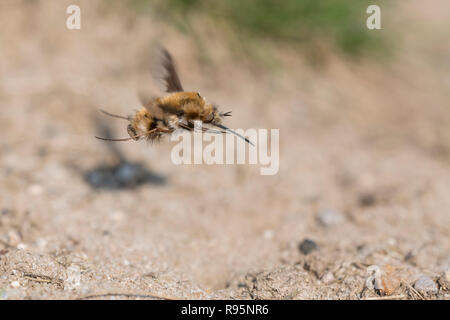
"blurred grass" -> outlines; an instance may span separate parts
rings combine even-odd
[[[153,8],[182,31],[187,33],[191,32],[193,19],[199,15],[203,15],[210,18],[218,25],[225,25],[231,28],[233,32],[245,41],[270,40],[314,50],[321,41],[326,41],[330,42],[345,53],[354,56],[361,56],[372,53],[378,53],[384,51],[386,47],[384,40],[380,35],[380,31],[371,31],[366,28],[366,8],[371,4],[377,4],[373,1],[357,0],[245,0],[128,0],[131,7],[140,12],[151,12]],[[387,7],[383,3],[383,8]]]

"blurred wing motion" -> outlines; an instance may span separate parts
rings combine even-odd
[[[175,67],[174,62],[169,52],[164,48],[163,47],[159,48],[160,52],[158,56],[159,61],[156,63],[159,65],[155,65],[153,69],[153,77],[164,86],[164,90],[169,93],[174,92],[179,92],[184,91],[179,78]]]

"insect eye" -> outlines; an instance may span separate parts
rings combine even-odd
[[[205,119],[205,122],[210,122],[214,119],[215,115],[214,113],[211,113],[209,114],[207,119]]]
[[[197,92],[198,97],[201,98],[201,96],[199,92]]]

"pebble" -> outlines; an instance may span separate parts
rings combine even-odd
[[[42,194],[43,190],[43,188],[42,186],[37,184],[34,184],[29,187],[29,192],[33,195],[37,196]]]
[[[381,270],[379,266],[377,265],[372,265],[367,268],[368,277],[366,279],[365,283],[365,287],[372,290],[374,289],[379,290],[381,287]]]
[[[111,220],[118,223],[123,222],[126,217],[126,215],[121,211],[114,211],[111,216]]]
[[[70,265],[67,270],[67,277],[64,282],[64,290],[73,290],[78,288],[81,284],[81,271],[79,267],[75,265]]]
[[[321,281],[326,284],[328,284],[334,281],[335,279],[335,278],[332,272],[327,272],[321,277]]]
[[[318,213],[317,217],[317,221],[322,225],[327,227],[330,226],[337,225],[343,222],[344,222],[345,218],[344,215],[339,212],[330,210],[325,210],[327,211],[322,211]]]
[[[386,295],[392,295],[400,286],[400,280],[396,273],[396,269],[390,265],[386,265],[383,269],[383,274],[381,278],[382,287],[381,292]]]
[[[425,275],[423,275],[418,278],[414,285],[414,288],[418,291],[423,294],[437,294],[438,292],[438,288],[435,282],[429,277]]]
[[[306,255],[314,251],[320,250],[319,249],[318,245],[312,240],[310,239],[305,239],[300,243],[299,248],[299,250],[304,254]]]
[[[449,269],[443,273],[440,277],[438,282],[444,290],[450,290],[450,269]]]
[[[366,280],[365,286],[370,289],[377,291],[380,295],[391,295],[399,288],[400,284],[400,280],[397,274],[396,268],[390,265],[386,265],[380,268],[378,265],[372,265],[367,268],[367,272],[369,275]]]
[[[23,243],[19,243],[17,246],[17,249],[21,250],[25,250],[29,247],[27,245]]]
[[[15,281],[11,282],[10,286],[13,288],[19,288],[20,287],[20,283],[18,281]]]
[[[263,234],[264,239],[267,240],[272,240],[274,236],[274,232],[272,230],[268,229],[266,229]]]
[[[18,245],[21,241],[21,237],[20,233],[15,230],[10,230],[8,233],[8,240],[9,245],[13,246],[14,247]]]
[[[375,195],[373,193],[367,192],[365,192],[359,195],[359,205],[362,207],[367,207],[375,205],[377,200]]]
[[[39,238],[38,240],[37,238],[36,244],[39,249],[45,249],[47,245],[47,240],[43,238]]]

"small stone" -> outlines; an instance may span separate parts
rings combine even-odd
[[[414,288],[421,293],[426,295],[427,294],[437,294],[438,292],[438,288],[435,282],[429,277],[425,275],[423,275],[418,278],[414,285]]]
[[[367,207],[375,205],[377,200],[375,194],[370,192],[364,192],[359,195],[359,205],[362,207]]]
[[[327,227],[330,226],[337,225],[341,223],[345,220],[345,217],[340,212],[329,210],[325,210],[327,211],[322,211],[318,213],[317,217],[317,221],[322,225]]]
[[[80,287],[81,283],[81,272],[80,268],[76,265],[70,265],[67,269],[67,277],[64,282],[64,290],[74,290]]]
[[[391,295],[399,288],[400,284],[400,280],[397,274],[396,268],[390,265],[386,265],[381,268],[377,265],[372,265],[367,268],[368,275],[365,286],[369,289],[374,290],[379,294],[384,295]]]
[[[43,238],[39,238],[36,242],[37,247],[40,249],[45,249],[47,245],[47,240]]]
[[[443,273],[440,277],[438,281],[441,286],[444,290],[450,290],[450,269],[449,269]]]
[[[34,184],[29,187],[29,192],[33,195],[37,196],[41,194],[42,194],[43,190],[42,186],[35,184]]]
[[[123,212],[119,211],[115,211],[117,212],[113,212],[111,216],[111,220],[114,222],[121,223],[119,222],[125,221],[123,220],[127,217],[126,216]]]
[[[400,286],[400,280],[399,277],[398,278],[396,268],[390,265],[386,265],[383,267],[381,280],[382,286],[381,292],[386,295],[392,295]]]
[[[18,281],[15,281],[11,282],[10,286],[13,288],[19,288],[20,287],[20,283]]]
[[[314,251],[320,250],[317,244],[312,240],[308,239],[304,239],[300,244],[299,246],[299,250],[304,254],[306,255]]]
[[[15,247],[19,244],[21,240],[21,236],[19,232],[15,230],[10,230],[8,233],[8,244],[14,247]]]
[[[28,248],[26,244],[22,243],[20,243],[17,245],[17,249],[22,250],[26,250]]]
[[[263,236],[265,240],[269,240],[273,239],[274,233],[272,230],[268,229],[266,229],[263,234]]]
[[[332,272],[327,272],[321,277],[321,281],[326,284],[328,284],[334,281],[335,279],[335,278]]]
[[[379,266],[377,265],[372,265],[367,268],[368,277],[366,279],[365,283],[365,287],[371,290],[379,290],[381,287],[381,270]]]
[[[388,246],[389,246],[393,247],[397,245],[397,240],[394,238],[388,238],[386,242],[387,242]]]

